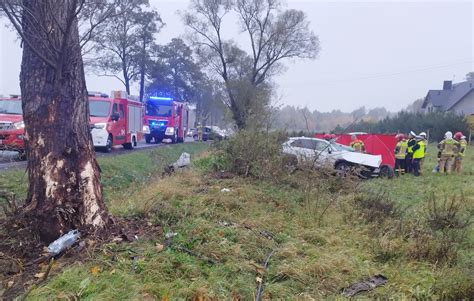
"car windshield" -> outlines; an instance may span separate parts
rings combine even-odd
[[[146,115],[150,116],[167,117],[171,116],[172,114],[172,106],[170,105],[159,104],[155,103],[149,102],[146,105]]]
[[[2,114],[21,115],[22,115],[22,108],[21,101],[17,100],[1,100],[0,103],[0,113]]]
[[[106,101],[90,101],[89,104],[90,112],[90,116],[93,117],[108,117],[110,113],[110,109],[111,103]]]

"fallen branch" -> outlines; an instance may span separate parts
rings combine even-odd
[[[22,301],[26,300],[27,296],[36,288],[42,283],[46,281],[49,275],[52,268],[54,262],[54,258],[51,258],[51,259],[47,268],[47,269],[44,274],[39,281],[33,284],[23,295],[20,299]]]
[[[264,286],[263,283],[263,274],[259,282],[259,286],[258,284],[255,300],[257,301],[260,301],[263,291]],[[267,270],[269,262],[270,259],[274,252],[274,250],[272,250],[267,256],[263,266],[265,270]]]
[[[183,252],[198,258],[204,261],[209,264],[216,265],[214,264],[218,264],[218,262],[211,258],[210,258],[186,248],[179,245],[175,246],[170,246],[170,248]]]

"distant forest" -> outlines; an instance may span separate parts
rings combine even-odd
[[[396,113],[388,112],[385,108],[381,107],[370,109],[362,107],[351,112],[343,112],[340,110],[335,110],[328,112],[311,111],[307,108],[300,108],[292,106],[285,106],[275,111],[273,122],[273,127],[277,129],[283,129],[290,132],[329,132],[333,131],[337,128],[338,130],[349,128],[361,122],[366,123],[373,124],[392,116],[396,115]],[[407,112],[416,113],[421,110],[422,99],[420,99],[403,110]]]

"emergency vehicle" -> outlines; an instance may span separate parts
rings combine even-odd
[[[98,93],[89,93],[89,102],[91,131],[94,147],[102,150],[106,152],[110,152],[113,146],[120,145],[127,149],[133,149],[143,137],[143,107],[142,103],[130,99],[126,92],[122,91],[112,91],[110,99],[106,94]]]
[[[0,150],[8,150],[20,152],[20,157],[24,157],[24,125],[22,113],[22,107],[21,98],[18,96],[13,96],[6,98],[0,98]]]
[[[143,106],[140,102],[129,99],[127,93],[122,91],[113,91],[110,99],[108,95],[101,93],[89,93],[89,102],[91,131],[94,147],[110,152],[115,145],[121,145],[127,149],[133,149],[143,137]],[[0,150],[9,150],[19,152],[21,159],[24,159],[24,125],[22,111],[21,98],[17,96],[7,98],[0,98]]]
[[[189,118],[189,109],[186,103],[174,101],[173,98],[153,96],[149,96],[145,104],[144,130],[146,143],[150,143],[153,141],[156,143],[164,142],[177,143],[183,143],[188,128]]]

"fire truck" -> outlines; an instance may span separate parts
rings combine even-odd
[[[112,91],[112,97],[102,93],[89,93],[90,123],[94,147],[109,153],[115,145],[121,145],[127,149],[133,149],[143,137],[143,106],[140,102],[130,99],[126,92],[120,91]],[[9,150],[19,152],[21,159],[24,159],[24,126],[21,102],[21,98],[17,96],[7,98],[0,98],[0,150]]]
[[[175,101],[171,98],[167,97],[149,96],[145,104],[144,130],[146,143],[151,143],[152,141],[156,143],[164,142],[175,143],[180,143],[184,142],[185,135],[188,128],[189,118],[189,109],[186,103]]]
[[[19,152],[19,157],[24,158],[24,125],[22,113],[22,105],[20,96],[13,95],[13,96],[6,98],[0,98],[0,150],[7,150]]]
[[[136,147],[138,143],[143,137],[143,106],[140,102],[130,99],[126,92],[122,91],[112,91],[110,99],[106,94],[98,93],[89,93],[89,102],[91,130],[94,146],[106,152],[110,152],[114,146],[121,145],[127,149],[132,149]]]

